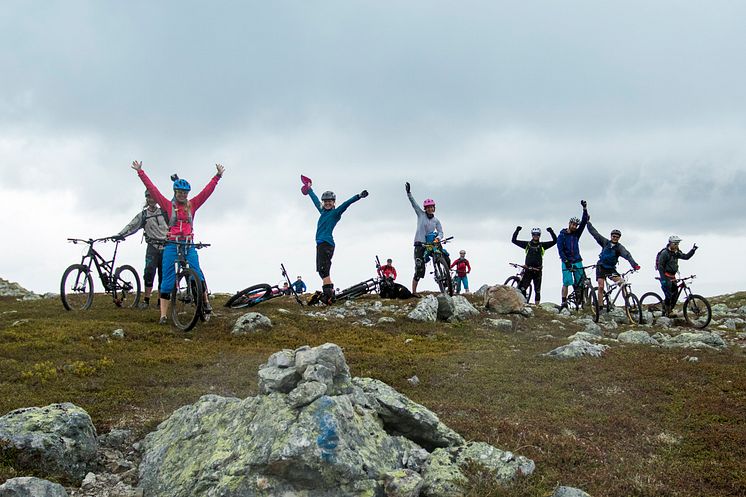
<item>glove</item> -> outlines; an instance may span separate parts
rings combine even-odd
[[[309,190],[311,187],[312,183],[311,179],[303,175],[301,175],[301,180],[303,184],[302,188],[301,186],[301,191],[303,195],[307,195]]]
[[[522,227],[521,226],[517,226],[515,231],[518,232],[522,230]]]
[[[117,241],[124,241],[125,239],[125,237],[121,235],[115,235],[111,237],[112,240]]]
[[[552,233],[554,233],[554,231],[552,227],[548,227],[546,228],[547,232]]]
[[[367,190],[364,190],[359,194],[360,198],[366,198],[369,194]]]
[[[695,243],[693,246],[693,249],[691,250],[695,251],[699,248],[698,247]]]
[[[634,267],[633,265],[633,269],[636,271],[639,271],[640,270],[640,266],[639,265],[635,265]]]
[[[564,261],[565,268],[568,270],[572,270],[572,263],[568,261]]]
[[[587,207],[587,202],[585,200],[581,200],[580,202],[582,207],[584,208],[582,209],[586,209]]]
[[[406,182],[405,185],[405,189],[406,193],[410,193],[411,191],[411,187],[409,182]]]

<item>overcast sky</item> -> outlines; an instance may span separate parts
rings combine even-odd
[[[81,250],[64,242],[67,237],[99,237],[117,233],[142,207],[143,186],[128,165],[136,158],[164,193],[170,192],[169,174],[177,172],[199,191],[221,162],[226,175],[194,220],[197,239],[214,244],[200,255],[212,291],[231,292],[258,282],[280,282],[280,261],[315,289],[321,283],[314,272],[316,211],[299,190],[301,172],[313,178],[317,191],[334,190],[341,201],[365,188],[371,195],[348,209],[335,231],[336,251],[331,274],[341,288],[374,276],[373,256],[393,257],[403,283],[411,282],[415,216],[404,194],[404,181],[411,181],[416,199],[434,198],[446,233],[454,236],[453,252],[465,248],[473,266],[472,287],[503,281],[523,253],[509,241],[516,224],[524,226],[523,239],[532,226],[563,228],[570,216],[580,214],[579,199],[587,199],[593,221],[604,235],[614,227],[644,270],[632,280],[639,293],[656,288],[651,264],[671,233],[681,235],[685,251],[695,242],[702,248],[694,259],[682,263],[682,273],[698,275],[694,290],[709,295],[742,290],[746,172],[746,30],[746,3],[735,1],[629,1],[616,5],[595,1],[407,1],[227,2],[215,1],[3,1],[0,9],[0,194],[3,204],[0,276],[38,292],[57,291],[63,268],[79,259]],[[554,248],[546,255],[544,300],[559,300],[560,263]],[[145,247],[135,235],[122,246],[120,261],[142,268]],[[595,263],[600,248],[586,235],[580,244],[586,263]],[[435,288],[429,275],[423,288]]]

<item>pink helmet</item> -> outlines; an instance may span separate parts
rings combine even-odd
[[[435,201],[432,199],[428,198],[423,201],[423,208],[425,208],[429,206],[435,206]]]

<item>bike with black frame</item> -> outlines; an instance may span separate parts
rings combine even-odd
[[[422,244],[424,248],[423,263],[426,264],[431,258],[433,262],[433,271],[431,272],[441,293],[453,296],[453,281],[451,275],[450,265],[447,258],[449,254],[442,246],[454,238],[450,237],[441,240],[437,239],[437,233],[433,232],[426,235],[426,241]]]
[[[202,249],[211,245],[204,243],[195,243],[191,240],[187,241],[167,240],[163,242],[166,246],[170,244],[177,246],[177,256],[175,262],[175,282],[170,294],[170,313],[173,324],[178,330],[189,331],[194,328],[199,321],[209,321],[209,314],[205,313],[205,288],[202,279],[196,269],[192,268],[186,256],[189,248]]]
[[[504,285],[515,287],[520,290],[526,299],[527,302],[529,302],[533,293],[533,285],[530,279],[528,285],[525,289],[520,289],[520,283],[527,271],[541,271],[541,269],[521,264],[513,263],[507,263],[520,271],[517,274],[506,279]]]
[[[597,290],[593,287],[592,280],[586,276],[586,270],[596,268],[595,264],[582,267],[582,274],[579,281],[573,285],[572,289],[567,297],[567,303],[568,309],[576,312],[583,311],[589,311],[596,315],[598,314],[598,305]]]
[[[702,296],[697,294],[693,294],[686,282],[694,279],[697,275],[691,275],[684,278],[677,278],[674,280],[676,284],[676,293],[673,300],[674,304],[669,308],[665,305],[664,300],[660,295],[655,292],[647,292],[640,299],[640,303],[642,314],[642,319],[645,324],[652,324],[654,318],[662,316],[669,316],[674,309],[680,295],[684,294],[685,298],[683,304],[683,312],[686,322],[692,327],[700,329],[704,328],[710,323],[712,316],[711,306],[708,300]],[[660,277],[655,278],[660,281]]]
[[[280,265],[282,275],[288,283],[288,291],[291,293],[285,293],[278,285],[260,284],[254,285],[240,291],[228,299],[224,306],[235,309],[253,306],[271,299],[288,295],[293,295],[296,301],[299,305],[304,306],[303,302],[290,281],[288,274],[283,264]]]
[[[631,290],[631,285],[629,282],[629,276],[636,271],[631,269],[620,275],[621,280],[618,283],[607,276],[607,283],[604,290],[602,302],[596,307],[596,311],[594,315],[594,321],[598,323],[600,316],[600,312],[602,308],[609,312],[614,307],[618,298],[622,296],[625,312],[631,324],[635,324],[642,323],[642,309],[640,304],[640,300]],[[612,297],[613,291],[617,292]]]
[[[139,302],[141,291],[140,279],[136,270],[131,265],[124,265],[114,268],[119,242],[125,239],[117,236],[86,240],[82,239],[68,238],[68,241],[74,244],[82,243],[88,245],[85,249],[80,263],[71,265],[63,273],[60,286],[60,296],[64,308],[69,311],[88,310],[92,305],[94,293],[94,287],[91,266],[95,266],[96,271],[106,293],[111,294],[114,304],[118,307],[136,307]],[[94,243],[115,241],[114,253],[111,260],[105,260],[94,247]]]

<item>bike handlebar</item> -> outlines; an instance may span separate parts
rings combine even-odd
[[[98,242],[116,241],[117,242],[122,241],[117,239],[117,236],[111,236],[95,239],[90,238],[86,240],[86,239],[67,238],[68,241],[74,243],[72,244],[77,244],[78,242],[83,243],[92,244]]]
[[[199,249],[211,246],[211,244],[199,242],[186,241],[168,240],[162,240],[157,242],[165,245],[171,244],[175,245],[188,246],[192,246],[197,249]]]
[[[540,268],[530,266],[521,264],[513,263],[507,263],[510,265],[516,268],[528,269],[535,270],[540,270]]]

